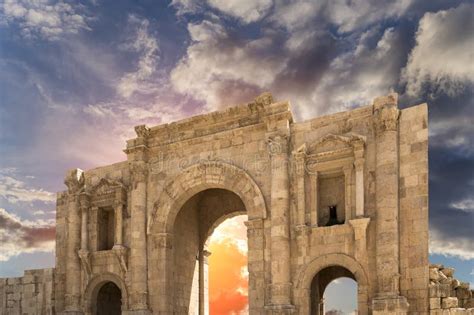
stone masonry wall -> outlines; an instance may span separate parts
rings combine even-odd
[[[0,314],[5,315],[15,315],[19,314],[24,315],[45,315],[54,314],[54,301],[53,290],[54,268],[45,269],[26,270],[23,277],[7,278],[0,279]]]
[[[470,289],[469,283],[460,281],[454,278],[454,269],[445,267],[439,264],[430,264],[429,277],[430,282],[429,286],[430,306],[430,314],[437,315],[455,315],[474,314],[474,303],[473,290]]]

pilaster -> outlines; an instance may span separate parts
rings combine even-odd
[[[288,158],[288,134],[280,131],[268,135],[267,142],[271,160],[271,220],[272,224],[271,229],[271,269],[272,281],[270,286],[271,302],[266,306],[267,314],[287,314],[295,309],[290,300],[291,295],[290,266],[290,245],[289,222],[289,181]]]
[[[68,231],[67,236],[66,282],[65,303],[64,314],[82,314],[81,303],[81,269],[78,251],[81,245],[81,221],[79,205],[79,194],[84,187],[84,178],[83,171],[79,169],[74,169],[69,171],[65,179],[65,183],[68,188],[67,199],[68,204],[67,211],[67,227]]]
[[[133,143],[129,143],[126,150],[129,163],[131,180],[131,222],[130,263],[129,274],[131,282],[130,297],[130,309],[133,314],[149,314],[148,299],[148,288],[147,277],[148,273],[147,262],[147,248],[146,219],[147,183],[148,175],[147,152],[148,152],[147,141],[149,130],[146,126],[137,126],[135,129],[137,136]]]
[[[408,307],[407,299],[400,296],[399,233],[398,219],[399,215],[398,180],[398,123],[399,111],[397,107],[397,94],[391,95],[374,99],[373,111],[376,146],[376,249],[377,293],[376,297],[373,301],[373,308],[374,314],[405,314]]]

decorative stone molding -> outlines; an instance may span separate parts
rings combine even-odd
[[[135,161],[131,163],[130,164],[131,180],[134,187],[135,187],[137,183],[142,182],[146,182],[148,174],[148,165],[146,162],[142,161]]]
[[[150,129],[145,125],[137,125],[139,126],[135,126],[135,128],[134,128],[137,135],[137,137],[142,138],[146,138],[148,137],[150,133]]]
[[[379,133],[386,131],[396,131],[398,127],[398,120],[400,111],[397,109],[398,95],[395,93],[390,94],[390,95],[378,98],[374,100],[374,124],[376,132]]]
[[[71,195],[71,193],[75,193],[77,192],[84,187],[84,181],[85,183],[84,176],[84,172],[80,169],[73,169],[68,171],[64,181],[65,185],[68,187],[68,191]]]
[[[272,155],[286,154],[288,151],[288,136],[283,134],[273,134],[268,136],[266,142],[268,146],[268,152]]]
[[[123,245],[117,244],[112,248],[112,251],[117,259],[120,266],[123,274],[126,275],[128,271],[128,255],[129,249]]]
[[[271,93],[269,92],[265,92],[258,96],[254,99],[254,103],[258,106],[262,106],[269,105],[273,103],[273,97]]]
[[[80,249],[78,252],[78,256],[79,256],[81,262],[82,268],[86,276],[87,283],[90,280],[92,272],[92,270],[90,262],[90,253],[89,251],[84,249]]]

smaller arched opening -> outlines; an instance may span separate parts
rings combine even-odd
[[[338,285],[338,281],[345,279],[351,280],[356,283],[358,282],[352,272],[345,268],[340,266],[331,266],[323,269],[315,275],[311,283],[311,315],[325,315],[327,312],[337,314],[340,312],[350,304],[350,300],[356,300],[353,304],[351,312],[357,307],[357,288],[355,291],[353,296],[347,296],[347,292],[341,292],[344,291],[350,291],[350,289],[339,286],[339,292],[332,290],[334,286]]]
[[[128,297],[125,285],[122,279],[118,276],[114,274],[106,272],[106,273],[101,274],[94,277],[90,280],[84,295],[85,314],[100,315],[104,314],[109,315],[122,314],[122,311],[128,310]]]
[[[121,296],[122,296],[120,288],[116,284],[112,282],[107,282],[102,285],[98,291],[97,296],[96,305],[95,309],[93,313],[95,315],[120,315],[122,306]]]
[[[310,315],[317,314],[324,314],[324,294],[329,284],[336,279],[345,278],[351,279],[357,283],[357,314],[368,315],[369,287],[369,283],[367,275],[361,264],[352,257],[344,254],[336,253],[334,254],[329,254],[318,257],[302,268],[299,274],[295,293],[298,301],[300,314]],[[335,296],[345,299],[344,292],[341,292]]]

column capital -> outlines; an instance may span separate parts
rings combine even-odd
[[[268,134],[266,138],[266,142],[268,146],[268,150],[271,156],[272,155],[287,154],[288,152],[289,137],[287,134],[283,133],[270,133],[272,134]]]
[[[68,171],[64,180],[65,185],[68,187],[68,192],[69,194],[73,194],[77,193],[80,189],[84,187],[84,172],[80,169],[72,169]]]
[[[135,184],[139,182],[145,182],[147,178],[148,174],[148,164],[144,161],[135,161],[130,163],[129,162],[131,177],[132,183]]]
[[[79,208],[81,211],[82,212],[87,212],[90,206],[90,194],[89,194],[85,192],[81,192],[78,197],[79,201]]]
[[[172,249],[173,235],[172,233],[158,233],[156,234],[155,235],[156,241],[156,245],[160,248],[165,248]]]
[[[356,169],[356,170],[360,170],[363,169],[365,163],[365,159],[363,158],[358,158],[354,161],[354,165]]]
[[[398,100],[398,96],[395,92],[387,96],[381,97],[375,99],[373,104],[374,112],[374,123],[375,129],[377,133],[382,133],[386,131],[396,131],[398,127],[399,110],[397,106]]]

